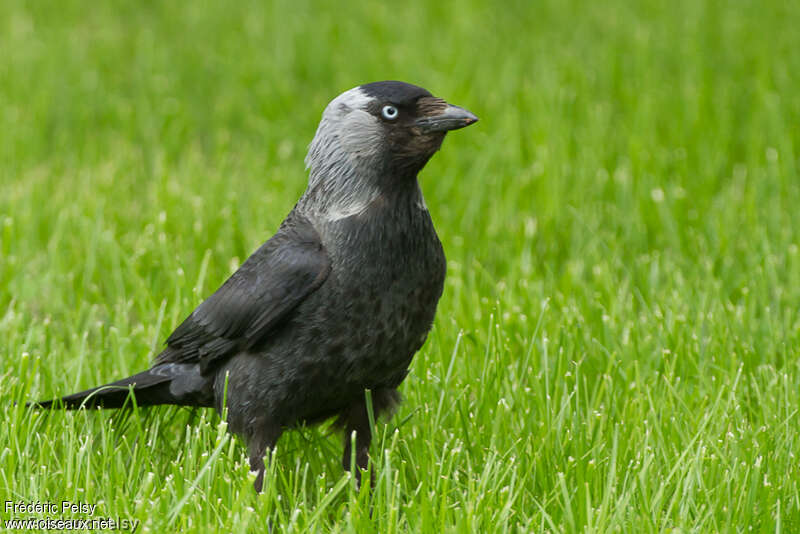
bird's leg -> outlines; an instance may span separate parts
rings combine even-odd
[[[281,434],[281,430],[280,426],[271,421],[263,419],[259,419],[248,434],[247,441],[249,460],[251,471],[256,473],[256,478],[254,482],[254,489],[258,494],[262,491],[265,469],[264,458],[268,449],[272,450]]]
[[[367,409],[365,401],[361,400],[351,405],[347,411],[342,414],[345,432],[345,445],[342,460],[342,464],[345,470],[350,471],[353,453],[353,442],[355,442],[355,459],[357,468],[354,473],[359,486],[361,481],[361,470],[366,470],[368,466],[369,456],[368,452],[372,437]],[[371,486],[374,486],[374,473],[370,471]]]

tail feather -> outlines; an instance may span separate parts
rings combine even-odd
[[[67,409],[90,408],[98,407],[110,409],[119,408],[134,402],[139,406],[145,406],[165,404],[207,406],[211,406],[210,389],[208,379],[200,376],[196,365],[167,364],[158,366],[117,381],[52,400],[33,402],[29,402],[26,406],[44,409],[62,407]]]

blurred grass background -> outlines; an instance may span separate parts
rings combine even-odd
[[[800,3],[775,1],[511,2],[366,3],[288,2],[11,2],[0,3],[0,407],[0,497],[16,500],[100,502],[98,514],[141,519],[140,531],[276,531],[792,532],[800,528],[798,396],[800,339],[800,175]],[[374,492],[358,491],[338,465],[341,444],[326,428],[290,433],[282,438],[263,497],[253,495],[242,448],[213,414],[166,408],[123,414],[33,414],[13,402],[65,394],[145,368],[169,332],[275,229],[305,187],[303,156],[326,102],[349,87],[380,79],[408,80],[476,113],[482,122],[450,137],[420,176],[426,199],[448,255],[449,275],[433,332],[402,388],[407,401],[372,448],[379,480]]]

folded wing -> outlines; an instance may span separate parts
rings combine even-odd
[[[262,343],[290,312],[325,281],[330,271],[330,261],[317,232],[307,219],[292,212],[275,235],[247,259],[242,265],[220,288],[197,307],[194,311],[167,339],[167,347],[156,359],[156,363],[199,363],[202,372],[207,372],[237,352],[250,349]]]

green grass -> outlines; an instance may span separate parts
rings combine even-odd
[[[796,532],[800,530],[800,43],[798,2],[445,2],[344,5],[305,2],[11,2],[0,4],[0,409],[0,497],[4,500],[98,503],[97,515],[141,519],[140,532],[263,532],[270,522],[274,532]],[[13,403],[72,392],[144,369],[170,331],[275,229],[306,185],[302,159],[325,103],[346,88],[377,79],[407,79],[477,113],[482,122],[449,137],[420,180],[448,257],[448,278],[433,331],[401,389],[407,400],[392,421],[379,423],[372,451],[377,478],[375,491],[358,490],[340,466],[341,440],[326,427],[288,433],[280,440],[262,495],[253,494],[243,447],[213,412],[162,408],[123,413],[35,413]]]

